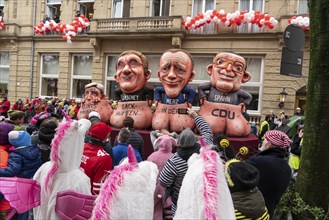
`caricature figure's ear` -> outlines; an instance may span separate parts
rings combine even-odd
[[[147,80],[150,79],[150,78],[152,74],[151,70],[147,70],[149,71],[145,72],[145,77]]]
[[[243,83],[244,83],[248,82],[251,78],[251,74],[249,72],[245,71],[243,75],[242,82]]]
[[[196,71],[192,71],[191,74],[189,81],[189,82],[193,82],[192,81],[194,78],[196,73],[194,72]]]
[[[212,74],[213,68],[213,64],[209,64],[207,67],[207,72],[210,77]]]
[[[116,73],[114,76],[115,81],[118,82],[118,78],[117,80],[118,76]]]

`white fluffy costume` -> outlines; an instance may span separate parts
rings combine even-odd
[[[66,190],[73,190],[85,194],[90,195],[90,181],[89,179],[80,168],[81,158],[83,153],[85,133],[91,125],[90,120],[82,119],[78,121],[74,120],[64,121],[58,126],[57,132],[52,142],[52,148],[50,158],[51,160],[42,165],[33,177],[33,179],[39,182],[41,186],[41,206],[34,208],[34,219],[59,219],[55,212],[56,199],[57,193]]]
[[[156,179],[158,172],[157,166],[153,163],[148,161],[144,161],[138,164],[133,148],[129,144],[128,151],[128,164],[124,164],[116,166],[102,186],[100,193],[95,202],[95,206],[93,210],[92,219],[98,220],[117,219],[126,219],[124,220],[133,219],[153,219],[153,214],[154,202],[153,197],[156,184]]]
[[[209,220],[224,219],[235,219],[235,214],[231,196],[224,173],[224,166],[222,161],[217,153],[206,146],[201,140],[202,146],[200,154],[193,154],[188,161],[188,169],[183,181],[180,191],[177,204],[177,208],[174,219],[205,219]]]

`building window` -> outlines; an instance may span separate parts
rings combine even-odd
[[[200,12],[204,13],[205,12],[209,10],[213,10],[215,7],[215,0],[195,0],[193,1],[192,12],[192,17],[196,16]],[[196,34],[214,34],[215,32],[215,23],[209,23],[211,24],[206,24],[200,28],[193,30],[190,31],[191,33]]]
[[[57,18],[60,18],[60,14],[61,0],[47,0],[47,4],[46,7],[47,7],[46,9],[48,16],[50,19],[54,19],[56,15],[57,16],[59,17]]]
[[[42,56],[41,54],[40,81],[40,85],[39,96],[43,97],[50,96],[57,96],[58,94],[58,84],[59,64],[59,55],[51,54],[43,54]]]
[[[242,84],[241,88],[251,94],[253,98],[252,101],[248,107],[247,106],[248,113],[255,114],[260,114],[261,108],[262,92],[263,78],[264,72],[263,74],[264,64],[264,59],[263,57],[243,56],[246,60],[247,64],[247,70],[251,75],[251,80],[246,83]]]
[[[92,68],[93,56],[91,55],[85,54],[83,55],[73,55],[72,63],[72,67],[71,90],[71,98],[78,99],[83,97],[84,93],[85,87],[88,83],[92,82]]]
[[[0,96],[3,96],[8,93],[9,74],[9,52],[1,52],[0,55]]]
[[[118,18],[126,18],[130,17],[130,0],[113,0],[113,16],[111,17]]]
[[[240,0],[240,4],[239,5],[240,11],[246,10],[249,11],[257,11],[263,12],[264,4],[264,0]],[[238,31],[241,33],[260,32],[263,30],[257,26],[259,25],[250,23],[248,24],[242,24],[238,27]]]
[[[80,12],[80,14],[82,14],[89,19],[89,20],[93,18],[94,12],[94,0],[79,0],[78,3],[79,7],[78,5],[78,9]]]
[[[151,0],[151,8],[150,6],[151,12],[151,16],[169,16],[170,12],[170,0]]]
[[[0,0],[0,16],[3,17],[4,4],[4,0]]]
[[[308,0],[298,0],[298,8],[297,13],[300,14],[307,14],[309,13]]]

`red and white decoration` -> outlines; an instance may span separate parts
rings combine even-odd
[[[222,24],[227,27],[229,27],[234,24],[238,26],[242,24],[249,24],[249,23],[258,25],[258,27],[262,28],[266,28],[273,29],[275,25],[279,22],[273,17],[267,14],[262,13],[258,11],[237,11],[233,13],[227,13],[223,10],[217,11],[217,9],[212,9],[214,10],[209,10],[204,13],[199,12],[195,17],[191,18],[192,17],[188,17],[181,23],[184,25],[186,30],[195,29],[199,28],[206,24],[213,23]]]
[[[0,29],[1,31],[4,27],[5,26],[4,21],[2,16],[0,16]]]
[[[76,37],[77,33],[81,33],[82,31],[86,30],[90,23],[89,19],[84,16],[85,15],[80,15],[80,17],[76,17],[72,23],[70,24],[57,23],[53,20],[47,21],[44,23],[39,24],[39,25],[34,27],[34,30],[35,34],[44,35],[51,32],[56,31],[64,35],[63,38],[67,43],[71,43],[72,37]]]
[[[295,16],[291,17],[293,18],[288,19],[288,22],[291,24],[297,25],[301,27],[305,31],[309,31],[310,20],[309,17]]]

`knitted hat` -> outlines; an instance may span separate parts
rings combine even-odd
[[[88,116],[89,120],[91,117],[96,117],[100,119],[101,119],[101,117],[99,113],[95,111],[91,111]]]
[[[56,120],[58,119],[50,118],[52,119],[45,120],[40,126],[40,128],[38,134],[39,144],[45,144],[50,145],[52,140],[54,137],[56,133],[56,128],[58,127],[58,123]]]
[[[291,142],[290,138],[284,133],[280,131],[276,130],[272,130],[267,132],[264,134],[265,139],[269,141],[271,144],[270,148],[274,146],[282,148],[285,148],[290,146]]]
[[[236,159],[233,159],[226,162],[225,173],[228,184],[231,192],[235,192],[253,189],[254,188],[258,185],[259,181],[259,173],[258,169],[250,164]]]
[[[102,141],[106,139],[107,138],[109,133],[111,133],[112,130],[110,126],[103,122],[98,122],[91,127],[90,131],[90,135],[93,137],[97,138],[97,139]]]
[[[8,135],[9,143],[15,147],[15,148],[23,146],[30,146],[31,144],[31,138],[30,134],[25,131],[10,131]]]
[[[173,147],[177,146],[176,145],[176,140],[172,137],[167,135],[163,135],[159,137],[156,141],[157,141],[157,145],[159,146],[159,150],[161,149],[162,151],[167,152],[171,152]]]
[[[194,146],[196,142],[196,137],[194,133],[190,128],[185,128],[181,133],[178,139],[178,143],[181,148],[186,148]]]
[[[100,90],[101,90],[102,93],[104,93],[104,86],[102,84],[94,82],[90,83],[86,85],[85,84],[85,89],[95,86],[96,87]]]
[[[0,125],[0,145],[7,145],[9,144],[8,137],[8,133],[12,131],[14,128],[14,126],[12,124],[4,122],[1,122]]]
[[[15,115],[17,114],[24,113],[22,111],[16,110],[9,110],[8,113],[9,118],[11,118]]]

